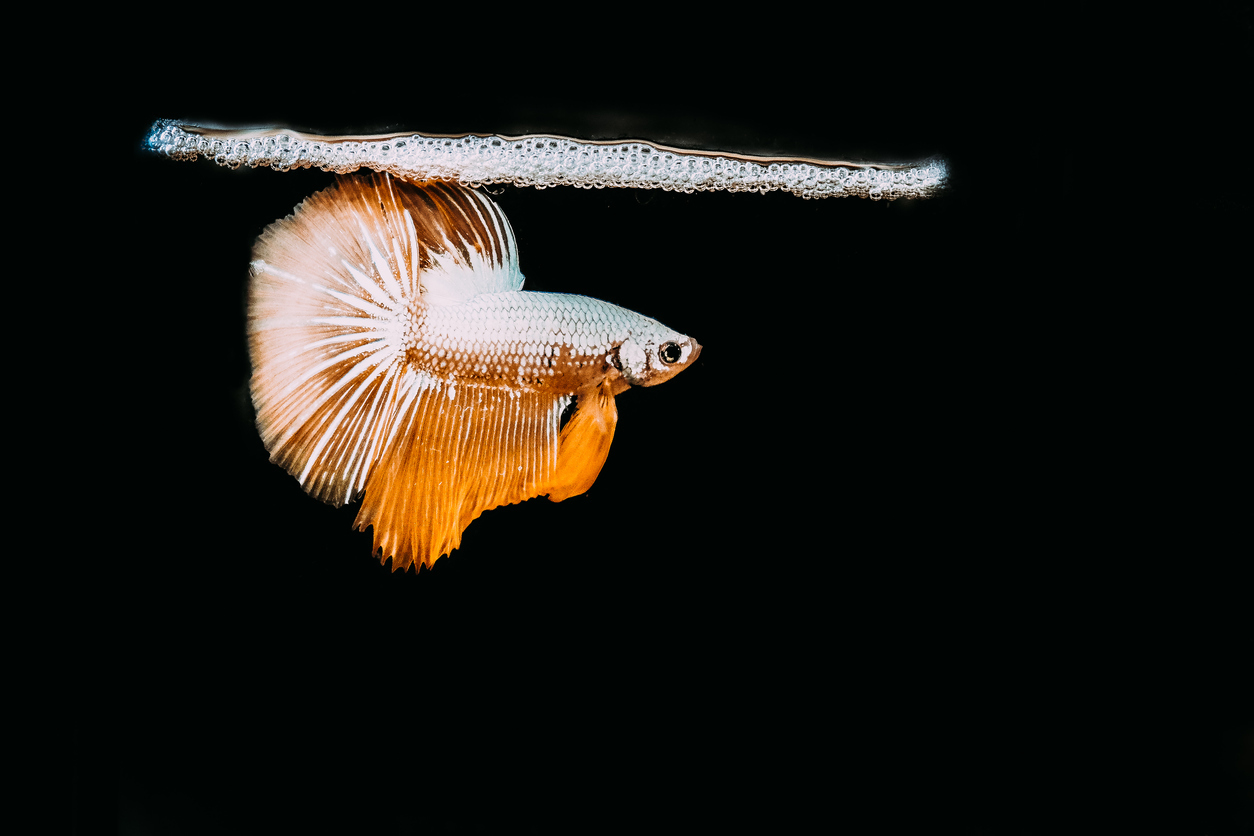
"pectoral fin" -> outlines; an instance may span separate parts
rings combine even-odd
[[[611,383],[607,381],[578,394],[577,409],[561,432],[557,465],[548,493],[551,501],[559,502],[587,491],[595,481],[606,460],[614,435],[617,419],[617,411]]]

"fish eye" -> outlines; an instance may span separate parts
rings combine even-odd
[[[680,347],[676,342],[667,342],[660,347],[658,354],[663,363],[670,365],[679,361],[682,355]]]

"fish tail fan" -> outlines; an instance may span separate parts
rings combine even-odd
[[[485,510],[541,496],[557,465],[560,415],[570,398],[546,393],[509,391],[427,380],[420,396],[406,397],[385,450],[368,482],[355,526],[359,531],[372,527],[375,552],[385,563],[390,556],[393,570],[429,566],[459,546],[464,529]]]
[[[272,459],[297,478],[308,493],[339,506],[360,495],[385,448],[385,437],[392,437],[403,385],[413,373],[408,355],[432,305],[456,303],[482,293],[518,289],[522,284],[513,234],[500,208],[486,197],[456,184],[409,184],[378,174],[341,178],[335,185],[308,198],[289,216],[268,226],[255,245],[249,303],[249,341],[253,367],[252,392],[261,436]]]
[[[391,421],[404,362],[406,329],[422,306],[418,279],[421,248],[411,225],[406,225],[396,196],[382,178],[349,178],[305,200],[291,215],[267,227],[254,247],[248,321],[253,373],[251,387],[260,433],[272,460],[286,468],[310,494],[338,506],[350,501],[362,491],[381,450]]]
[[[606,461],[616,428],[617,416],[616,404],[610,383],[604,382],[579,396],[576,411],[561,432],[557,468],[547,488],[550,501],[559,502],[587,491],[595,481]]]

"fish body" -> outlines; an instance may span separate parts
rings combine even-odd
[[[339,506],[363,496],[356,527],[373,527],[375,550],[395,568],[429,565],[458,546],[463,531],[483,510],[546,494],[557,502],[588,490],[605,461],[617,422],[615,396],[632,385],[655,386],[693,363],[701,349],[694,340],[639,314],[589,297],[524,291],[514,236],[504,215],[490,198],[459,185],[439,182],[413,184],[376,174],[348,177],[305,201],[293,214],[267,228],[254,249],[249,315],[252,393],[261,435],[274,461],[287,468],[313,496]],[[575,410],[563,428],[562,415],[573,402]]]

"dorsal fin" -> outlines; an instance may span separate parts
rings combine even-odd
[[[404,214],[406,227],[412,222],[423,256],[421,261],[423,301],[429,305],[454,304],[481,294],[521,290],[525,280],[519,269],[516,244],[512,230],[500,207],[484,195],[461,186],[434,181],[416,184],[399,183],[384,175],[374,175],[375,187],[380,196],[390,197]],[[386,189],[377,183],[385,180]]]
[[[403,388],[406,334],[421,307],[462,301],[478,294],[520,289],[522,281],[513,234],[501,210],[486,197],[458,185],[435,182],[408,185],[381,174],[347,177],[303,202],[291,215],[267,227],[255,246],[249,312],[250,351],[253,367],[252,390],[259,430],[272,459],[293,474],[310,494],[339,506],[361,493],[390,433]]]

